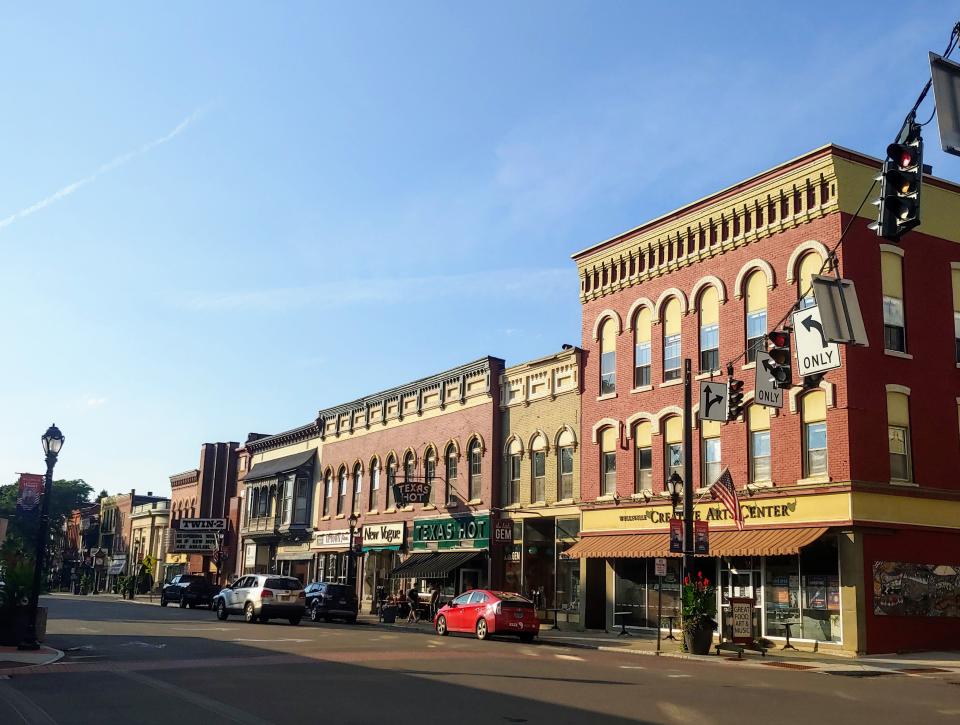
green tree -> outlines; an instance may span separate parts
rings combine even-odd
[[[7,517],[9,521],[7,540],[3,545],[4,553],[14,555],[19,551],[32,555],[39,519],[39,505],[32,515],[17,515],[16,504],[18,484],[0,486],[0,517]],[[74,480],[57,480],[53,482],[49,511],[51,532],[59,531],[72,510],[86,504],[91,503],[92,488],[82,479]]]

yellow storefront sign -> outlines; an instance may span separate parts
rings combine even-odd
[[[814,495],[777,497],[739,501],[746,526],[774,526],[788,524],[841,523],[850,522],[850,495],[846,493],[830,493]],[[666,530],[672,515],[671,506],[661,505],[626,507],[583,511],[582,531]],[[714,501],[706,501],[695,506],[695,520],[702,520],[718,527],[733,526],[733,519],[724,505]]]
[[[169,565],[172,564],[184,564],[188,563],[188,554],[178,554],[168,553],[165,558],[165,563]]]

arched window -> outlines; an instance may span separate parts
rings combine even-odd
[[[615,321],[608,317],[602,324],[600,331],[600,396],[616,393],[616,345],[617,329]]]
[[[887,391],[887,400],[888,434],[889,445],[890,477],[892,481],[913,481],[910,433],[909,398],[905,393]]]
[[[445,454],[446,476],[446,482],[444,496],[445,502],[452,505],[455,501],[454,495],[457,490],[458,469],[457,452],[456,447],[452,443],[447,446]]]
[[[600,455],[601,489],[601,495],[613,495],[616,491],[616,460],[617,430],[612,426],[608,426],[601,431],[600,436],[601,448]]]
[[[639,493],[644,490],[652,490],[652,427],[650,421],[641,421],[635,425],[633,435],[635,446],[635,479],[634,492]]]
[[[408,451],[404,457],[403,471],[404,481],[410,481],[416,476],[416,461],[415,456],[412,451]]]
[[[354,468],[353,477],[353,485],[354,489],[353,494],[352,509],[350,510],[354,513],[359,513],[360,507],[363,474],[361,464],[357,463]]]
[[[747,362],[755,362],[757,351],[765,351],[766,347],[767,319],[767,286],[765,274],[760,270],[754,270],[747,279],[746,284],[745,304],[746,308],[746,336]]]
[[[345,509],[347,493],[347,472],[345,468],[341,467],[338,474],[338,485],[337,508],[336,510],[337,514],[343,514]]]
[[[666,302],[663,312],[663,380],[667,381],[679,379],[681,374],[681,321],[682,311],[680,302],[676,297],[672,297]]]
[[[374,458],[371,462],[371,478],[368,510],[376,510],[378,505],[377,499],[380,486],[380,463],[378,459]]]
[[[259,488],[254,488],[251,490],[250,503],[250,518],[256,518],[260,516],[259,509],[259,504],[260,494]],[[179,518],[181,514],[180,508],[178,503],[177,517]]]
[[[797,287],[799,299],[799,309],[805,309],[816,304],[812,287],[812,277],[819,274],[823,265],[823,261],[818,253],[810,252],[802,257],[797,268]]]
[[[651,343],[652,327],[651,320],[652,314],[650,308],[644,307],[638,311],[635,319],[634,382],[635,388],[651,385]]]
[[[271,512],[270,509],[270,495],[268,487],[260,487],[260,516],[262,517],[269,516]]]
[[[391,453],[387,460],[387,477],[386,508],[392,509],[396,506],[394,485],[396,484],[397,470],[397,461]]]
[[[701,293],[699,306],[700,324],[699,340],[700,344],[700,368],[701,372],[711,371],[719,368],[719,297],[716,287],[709,286]]]
[[[575,439],[574,435],[569,429],[565,429],[557,440],[558,462],[558,500],[572,500],[575,494],[574,487],[574,457]]]
[[[435,478],[436,470],[436,454],[433,448],[429,447],[424,456],[424,481],[432,486]]]
[[[884,345],[886,350],[906,353],[905,318],[903,285],[902,258],[894,252],[882,251],[881,256],[884,332]]]
[[[511,505],[520,503],[520,485],[522,448],[520,443],[517,439],[513,439],[508,446],[507,457],[507,468],[502,499],[503,505]]]
[[[675,473],[682,477],[683,472],[682,422],[680,416],[672,416],[664,422],[664,442],[665,482],[669,481],[670,477]]]
[[[532,488],[532,501],[537,502],[546,502],[546,441],[543,435],[541,434],[536,436],[531,446],[531,466]]]
[[[323,516],[328,516],[330,513],[330,503],[332,496],[332,491],[333,487],[332,480],[332,473],[328,470],[325,477],[324,486],[324,494],[322,510]]]
[[[482,451],[480,443],[476,438],[470,444],[468,453],[469,463],[469,489],[468,494],[471,500],[479,500],[481,496],[482,486]]]
[[[769,482],[771,478],[770,429],[770,418],[769,409],[759,404],[752,404],[747,410],[747,417],[749,436],[750,476],[750,482]]]
[[[826,414],[826,399],[824,390],[814,390],[807,394],[801,399],[802,413],[804,462],[803,471],[805,477],[820,476],[826,475],[828,470]]]
[[[721,440],[720,436],[721,428],[720,422],[709,420],[701,420],[700,426],[701,430],[701,487],[710,487],[719,477],[722,470],[721,455]]]

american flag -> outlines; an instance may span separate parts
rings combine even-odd
[[[724,470],[714,483],[708,488],[712,498],[722,502],[732,515],[738,530],[743,530],[744,526],[744,522],[733,480],[728,467]]]

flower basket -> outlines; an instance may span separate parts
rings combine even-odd
[[[684,578],[682,594],[682,623],[685,648],[689,653],[704,655],[709,653],[714,631],[717,629],[716,616],[716,589],[702,573],[698,572],[695,580],[688,575]]]

